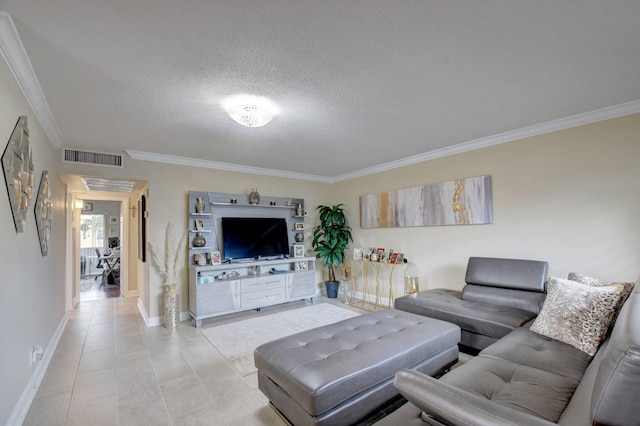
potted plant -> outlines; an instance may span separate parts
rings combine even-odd
[[[328,297],[333,298],[337,297],[338,290],[340,282],[336,279],[336,268],[344,262],[345,254],[349,241],[353,241],[351,231],[351,227],[347,224],[346,211],[343,204],[339,204],[331,207],[321,205],[316,208],[320,215],[320,223],[313,230],[313,235],[312,246],[316,254],[316,258],[321,259],[324,266],[328,271],[328,279],[325,283]]]

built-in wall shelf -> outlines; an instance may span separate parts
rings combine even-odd
[[[248,194],[240,194],[194,191],[189,191],[189,246],[189,311],[198,328],[202,319],[244,310],[255,309],[281,303],[308,298],[313,298],[316,294],[315,271],[315,257],[305,256],[304,242],[296,241],[296,234],[304,234],[304,223],[305,217],[304,198],[280,197],[260,195],[260,203],[250,205]],[[282,218],[286,220],[289,244],[291,249],[291,257],[268,260],[263,259],[219,264],[212,264],[215,259],[224,260],[221,224],[223,217],[247,217]],[[206,241],[206,247],[192,247],[193,234],[201,232]],[[202,198],[205,205],[204,212],[196,213],[196,198]],[[196,259],[202,260],[204,256],[208,264],[197,264]],[[269,273],[273,267],[279,273]]]

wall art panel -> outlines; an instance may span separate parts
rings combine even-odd
[[[36,199],[34,210],[38,234],[42,256],[47,256],[48,252],[48,245],[51,233],[51,225],[53,217],[52,196],[49,178],[48,171],[43,171],[38,192]]]
[[[31,149],[29,139],[29,133],[26,116],[20,116],[7,144],[1,160],[11,208],[15,226],[18,233],[24,232],[26,221],[26,214],[33,197],[34,179],[34,169]]]
[[[360,216],[362,228],[378,228],[449,225],[488,224],[493,222],[491,176],[474,177],[374,194],[360,196]]]

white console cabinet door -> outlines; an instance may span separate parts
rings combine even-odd
[[[239,280],[229,280],[227,281],[217,281],[210,283],[197,284],[196,312],[193,312],[199,316],[207,315],[213,313],[233,311],[238,308],[238,292]]]
[[[311,298],[316,296],[315,271],[310,271],[308,272],[298,272],[287,274],[287,300],[296,300],[306,298]]]

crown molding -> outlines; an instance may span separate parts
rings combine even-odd
[[[319,182],[324,183],[332,183],[333,179],[323,176],[290,172],[279,170],[240,165],[229,163],[218,162],[192,158],[154,153],[131,150],[124,150],[132,159],[136,160],[156,162],[192,167],[197,167],[214,169],[242,173],[286,178]]]
[[[323,183],[335,183],[383,172],[440,158],[531,137],[637,113],[640,113],[640,99],[629,102],[551,121],[470,141],[449,147],[431,151],[333,177],[288,172],[279,170],[262,168],[183,157],[129,150],[125,151],[132,159],[195,167],[199,167],[229,171],[312,181]]]
[[[640,99],[629,102],[547,122],[466,142],[453,146],[416,155],[332,177],[298,173],[190,158],[129,150],[125,150],[132,159],[188,166],[208,168],[243,173],[247,173],[327,183],[335,183],[383,172],[435,159],[535,136],[640,112]],[[0,11],[0,52],[8,67],[48,138],[57,149],[63,148],[62,136],[10,14]]]
[[[431,160],[491,146],[520,140],[526,138],[562,130],[633,114],[640,112],[640,99],[630,102],[576,115],[554,120],[539,124],[474,140],[445,148],[432,151],[398,160],[359,170],[332,178],[333,183],[344,181],[411,165]]]
[[[5,12],[0,12],[0,52],[9,69],[41,126],[52,144],[58,149],[62,147],[62,136],[28,56],[20,38],[17,30],[10,15]]]

